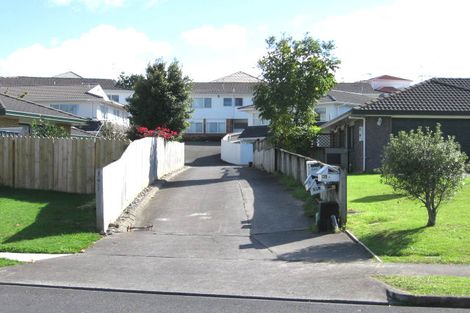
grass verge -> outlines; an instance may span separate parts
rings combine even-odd
[[[279,182],[284,186],[286,190],[290,191],[293,197],[304,202],[304,207],[305,215],[310,218],[315,219],[315,214],[319,211],[319,207],[317,202],[314,197],[310,195],[310,193],[305,190],[304,186],[294,179],[288,176],[284,175],[279,175]],[[315,223],[311,224],[311,230],[314,232],[318,231]]]
[[[74,253],[86,248],[100,238],[95,227],[95,204],[93,195],[81,195],[56,192],[32,190],[15,189],[0,187],[0,251],[30,253]]]
[[[0,258],[0,267],[10,266],[15,265],[23,263],[22,262]]]
[[[435,263],[454,264],[470,264],[470,209],[469,205],[470,195],[470,179],[466,179],[466,184],[453,200],[442,205],[438,214],[436,227],[425,227],[427,220],[427,211],[419,202],[410,200],[402,195],[394,193],[390,187],[381,183],[379,175],[349,175],[348,180],[348,228],[365,244],[385,262]]]
[[[393,287],[414,295],[446,296],[470,296],[470,277],[442,276],[414,276],[392,275],[382,275],[373,277]]]

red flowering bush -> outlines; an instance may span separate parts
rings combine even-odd
[[[178,139],[180,134],[177,132],[165,127],[158,126],[155,130],[149,130],[148,128],[144,127],[137,127],[137,132],[143,136],[144,137],[161,137],[167,140],[174,140]]]

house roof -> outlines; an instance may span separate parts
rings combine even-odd
[[[214,80],[211,82],[227,82],[248,83],[256,83],[261,81],[256,77],[246,73],[242,71],[238,71],[229,75]]]
[[[372,80],[398,80],[407,81],[411,81],[411,80],[398,77],[389,75],[382,75],[369,79]]]
[[[380,94],[360,94],[349,92],[334,90],[334,89],[329,92],[327,96],[320,98],[319,104],[327,102],[335,102],[355,104],[361,105],[366,103],[378,97]]]
[[[79,128],[75,127],[71,127],[71,136],[74,137],[95,137],[95,135]]]
[[[253,89],[256,83],[230,82],[194,82],[193,84],[192,93],[195,94],[253,94]]]
[[[29,86],[59,86],[82,85],[86,85],[91,86],[100,85],[103,89],[112,90],[123,90],[122,88],[116,87],[116,81],[111,79],[89,78],[67,77],[63,77],[59,75],[61,77],[33,77],[27,76],[5,77],[0,77],[0,87],[6,87]]]
[[[0,93],[0,115],[19,116],[24,116],[28,117],[49,119],[54,120],[58,120],[66,122],[85,123],[86,120],[76,115],[72,114],[30,101],[3,94]]]
[[[383,93],[392,93],[400,91],[401,90],[391,86],[389,87],[383,87],[376,90]]]
[[[238,139],[256,138],[260,138],[267,137],[269,131],[269,127],[265,125],[261,126],[250,126],[245,129],[239,136]]]
[[[395,93],[387,95],[376,100],[372,101],[361,107],[357,107],[352,110],[353,114],[365,115],[370,114],[419,114],[442,115],[451,115],[470,114],[470,78],[433,78]]]
[[[381,92],[373,89],[369,82],[365,81],[361,81],[359,82],[346,82],[338,83],[331,89],[334,90],[342,91],[360,94],[380,94]]]
[[[83,85],[70,85],[68,86],[27,86],[5,87],[0,87],[0,93],[11,95],[15,97],[19,97],[23,99],[38,102],[70,101],[104,100],[103,98],[90,92],[90,91],[95,86]]]

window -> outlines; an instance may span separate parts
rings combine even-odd
[[[187,133],[203,133],[203,122],[201,121],[191,121],[190,124],[189,129],[188,127]]]
[[[212,98],[193,98],[192,105],[193,108],[211,108],[212,104]]]
[[[316,108],[315,111],[317,114],[317,118],[316,116],[317,121],[325,121],[327,120],[326,115],[326,108]]]
[[[224,97],[223,102],[224,107],[231,107],[233,102],[233,99],[231,98],[225,98]]]
[[[240,132],[244,130],[244,129],[248,127],[248,119],[238,119],[234,120],[234,127],[233,125],[234,132]]]
[[[108,95],[108,98],[113,101],[118,102],[119,102],[119,95]]]
[[[115,117],[119,118],[121,115],[119,109],[113,109],[113,113]]]
[[[107,119],[108,115],[108,107],[107,107],[103,105],[100,106],[101,115],[102,119]]]
[[[209,121],[207,122],[206,123],[206,132],[209,133],[226,133],[226,125],[225,121],[221,122],[217,121]]]
[[[78,112],[78,105],[76,104],[52,104],[51,107],[57,109],[73,114],[77,114]]]
[[[243,106],[243,98],[235,98],[235,106]]]

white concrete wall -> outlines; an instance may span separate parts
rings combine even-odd
[[[123,154],[120,159],[102,168],[97,170],[96,193],[97,209],[96,207],[97,226],[100,231],[106,231],[110,223],[114,222],[121,214],[124,209],[131,203],[140,192],[155,180],[163,176],[184,166],[184,143],[172,142],[166,142],[161,138],[150,137],[134,141],[128,147]]]
[[[230,137],[234,134],[226,134],[221,141],[221,159],[226,162],[233,164],[240,165],[247,165],[251,162],[253,162],[253,144],[249,143],[245,143],[235,142],[230,141]]]

